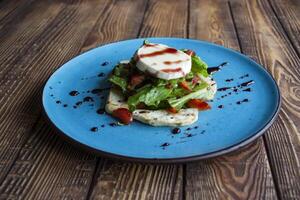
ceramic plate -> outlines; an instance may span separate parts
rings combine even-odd
[[[210,104],[213,109],[199,113],[199,120],[191,126],[181,127],[181,132],[173,135],[171,127],[154,127],[135,121],[127,126],[116,125],[116,120],[103,111],[110,85],[107,80],[108,75],[116,64],[121,60],[128,60],[142,44],[143,39],[135,39],[108,44],[91,50],[72,59],[57,70],[50,78],[46,84],[43,93],[43,104],[46,115],[62,136],[98,154],[115,158],[138,161],[151,162],[186,162],[220,155],[234,150],[252,141],[261,135],[273,122],[278,112],[280,105],[280,93],[274,80],[264,68],[247,57],[237,52],[227,48],[203,41],[174,38],[148,38],[151,43],[162,43],[180,49],[186,48],[194,50],[209,66],[216,66],[224,62],[229,63],[213,75],[219,88],[224,88],[217,92],[215,99]],[[247,86],[247,82],[254,83]]]

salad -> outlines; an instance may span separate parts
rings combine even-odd
[[[124,124],[129,124],[133,118],[148,124],[158,126],[170,126],[187,125],[195,122],[198,118],[198,111],[210,109],[209,105],[206,101],[213,99],[217,88],[216,83],[207,70],[208,66],[194,51],[186,49],[178,50],[167,45],[150,43],[148,41],[144,41],[143,45],[138,49],[129,61],[123,61],[116,65],[111,74],[109,80],[112,84],[112,88],[107,102],[106,111],[116,117]],[[183,119],[189,117],[190,119]]]

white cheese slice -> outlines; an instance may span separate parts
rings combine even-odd
[[[137,62],[137,68],[142,71],[151,75],[158,78],[167,80],[180,78],[184,76],[191,71],[191,57],[183,52],[170,47],[165,45],[149,43],[144,45],[138,49],[136,56]]]

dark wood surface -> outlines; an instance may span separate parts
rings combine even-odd
[[[0,199],[223,199],[300,199],[300,38],[300,1],[294,0],[142,0],[58,0],[52,1],[30,0],[26,1],[2,0],[0,4]],[[162,36],[192,38],[210,41],[240,51],[265,66],[278,83],[282,96],[282,108],[278,118],[265,135],[242,149],[217,158],[192,163],[176,165],[150,165],[117,161],[95,156],[64,142],[48,124],[42,114],[41,101],[41,92],[47,78],[63,63],[82,52],[99,45],[118,40],[151,36]]]

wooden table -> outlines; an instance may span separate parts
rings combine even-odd
[[[0,199],[173,199],[300,199],[300,20],[300,0],[232,0],[228,1],[216,0],[92,0],[88,1],[66,0],[45,1],[31,0],[1,0],[0,5],[0,161]],[[265,66],[274,77],[280,87],[283,102],[281,111],[276,121],[264,136],[241,150],[218,158],[180,165],[148,165],[115,161],[95,156],[76,148],[60,139],[41,114],[41,92],[47,78],[63,63],[82,52],[104,43],[131,38],[152,36],[164,36],[194,38],[210,41],[240,51]]]

